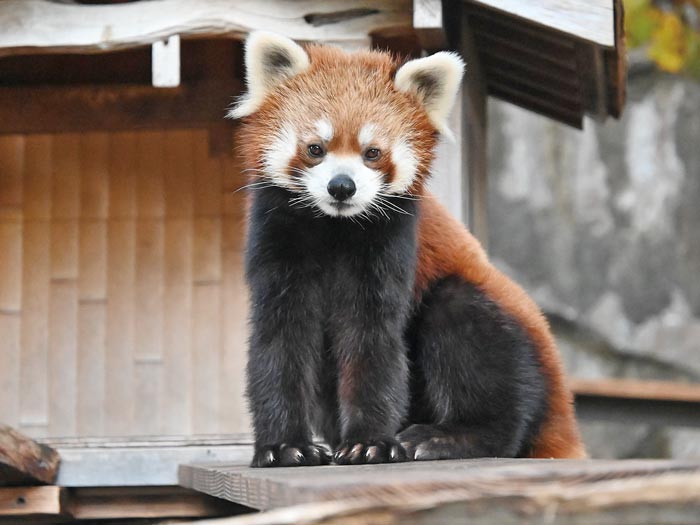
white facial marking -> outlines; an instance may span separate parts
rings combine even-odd
[[[333,127],[330,121],[324,118],[319,120],[315,124],[316,130],[318,135],[323,141],[328,142],[333,138]]]
[[[392,149],[392,158],[395,168],[395,178],[389,185],[389,190],[393,193],[401,193],[407,190],[413,183],[416,176],[418,165],[418,161],[412,148],[409,143],[404,138],[395,143]]]
[[[291,159],[295,156],[297,149],[297,141],[295,131],[289,126],[283,126],[275,136],[264,155],[264,170],[266,175],[276,185],[288,188],[293,188],[290,178],[286,174]]]
[[[371,205],[382,185],[382,178],[380,173],[365,166],[359,155],[341,156],[329,153],[320,164],[312,168],[307,169],[307,174],[304,178],[304,182],[317,207],[328,215],[337,217],[344,216],[352,216],[367,210]],[[346,174],[352,178],[356,186],[356,191],[354,195],[342,203],[338,203],[328,192],[327,185],[333,177],[342,174]]]
[[[377,133],[377,126],[371,123],[363,125],[358,134],[358,142],[362,148],[369,146],[374,139]]]

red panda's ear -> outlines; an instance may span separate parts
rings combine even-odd
[[[245,48],[245,57],[247,92],[227,114],[232,118],[239,118],[247,116],[258,110],[264,99],[270,92],[286,80],[306,70],[309,66],[309,58],[305,50],[290,39],[276,34],[262,31],[257,31],[250,34],[246,41]]]
[[[464,62],[457,54],[449,52],[438,52],[428,57],[412,60],[400,67],[395,76],[394,83],[397,90],[413,94],[420,100],[433,124],[443,134],[451,138],[452,134],[447,125],[447,118],[455,100],[464,71]]]

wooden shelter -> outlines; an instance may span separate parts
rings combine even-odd
[[[457,142],[440,144],[434,192],[486,242],[487,97],[494,96],[572,126],[581,128],[585,114],[600,120],[619,116],[624,103],[625,72],[621,0],[412,0],[303,2],[271,0],[131,0],[0,0],[0,409],[0,421],[55,448],[62,460],[54,486],[0,489],[0,518],[42,514],[47,521],[107,518],[196,517],[232,513],[232,508],[201,494],[183,490],[178,483],[220,497],[201,483],[227,482],[216,471],[184,467],[178,479],[178,464],[211,461],[245,464],[250,453],[247,412],[243,401],[247,300],[241,269],[244,228],[243,179],[235,152],[235,123],[223,119],[226,109],[243,88],[242,39],[253,29],[273,30],[301,41],[330,43],[350,49],[377,45],[412,57],[447,47],[459,50],[467,60],[467,79],[452,120]],[[686,419],[699,399],[695,392],[664,399],[658,411]],[[583,384],[585,399],[609,399],[613,390]],[[15,469],[23,463],[10,454],[11,465],[0,458],[0,486],[4,467]],[[625,396],[614,396],[619,410],[626,411]],[[696,464],[683,470],[696,476]],[[660,465],[659,474],[677,467]]]

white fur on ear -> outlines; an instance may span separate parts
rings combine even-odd
[[[232,118],[239,118],[247,116],[258,110],[267,94],[284,81],[306,70],[310,64],[308,55],[303,48],[290,39],[276,34],[263,31],[257,31],[250,34],[246,41],[245,48],[245,57],[247,92],[227,114]]]
[[[447,118],[453,106],[461,81],[464,71],[464,62],[457,54],[449,52],[439,52],[427,57],[412,60],[403,65],[397,72],[395,76],[395,86],[397,90],[413,94],[417,96],[426,110],[431,121],[442,134],[452,138],[452,134],[447,125]]]

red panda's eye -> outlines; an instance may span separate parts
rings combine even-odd
[[[375,148],[369,148],[365,153],[364,155],[365,159],[373,161],[379,159],[381,155],[381,153],[379,149]]]
[[[308,146],[308,152],[311,157],[318,158],[324,156],[325,152],[322,146],[321,146],[317,144],[312,144]]]

